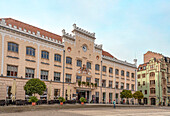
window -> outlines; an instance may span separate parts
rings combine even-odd
[[[41,71],[41,79],[44,80],[48,80],[48,71],[42,70]]]
[[[127,71],[126,76],[129,77],[129,72],[128,73]]]
[[[102,87],[106,87],[106,80],[102,80]]]
[[[103,72],[106,72],[106,66],[103,66]]]
[[[13,42],[8,42],[8,51],[10,51],[18,53],[18,44],[12,43]]]
[[[121,89],[124,89],[124,83],[121,83]]]
[[[91,63],[89,62],[87,62],[87,68],[90,69],[91,69]]]
[[[109,81],[109,88],[112,88],[112,85],[113,81]]]
[[[17,77],[18,69],[18,67],[17,66],[7,65],[7,76],[13,76]]]
[[[61,62],[61,55],[57,54],[54,55],[54,60],[60,62]]]
[[[96,82],[98,87],[99,85],[99,79],[95,78],[95,84]]]
[[[59,72],[54,72],[54,81],[60,81],[60,79],[61,73]]]
[[[54,89],[54,99],[58,99],[60,96],[60,89]]]
[[[90,77],[86,77],[86,82],[92,83],[91,82],[91,78]]]
[[[69,74],[66,74],[65,82],[67,83],[71,83],[71,76],[73,75]]]
[[[117,86],[119,86],[119,82],[116,82],[116,89],[120,88]]]
[[[127,82],[126,87],[126,89],[129,90],[129,84]]]
[[[48,89],[47,88],[41,96],[40,94],[40,99],[43,100],[41,99],[46,100],[47,100],[47,93]]]
[[[134,84],[131,84],[131,89],[133,92],[134,88]]]
[[[109,73],[111,73],[112,75],[113,71],[113,68],[110,67],[109,69]]]
[[[81,78],[83,77],[79,76],[76,76],[76,82],[81,81]]]
[[[112,102],[112,93],[109,93],[109,102]]]
[[[121,76],[124,76],[124,70],[121,70]]]
[[[143,81],[143,85],[145,85],[145,81]]]
[[[153,73],[152,71],[150,74],[150,77],[154,77],[155,75],[154,71]]]
[[[95,70],[99,71],[100,69],[100,65],[96,64],[95,66]]]
[[[82,67],[82,61],[81,60],[77,60],[77,65],[78,67]]]
[[[134,73],[131,73],[131,77],[134,78]]]
[[[147,94],[147,90],[145,90],[145,94]]]
[[[138,82],[138,86],[140,86],[140,82]]]
[[[150,85],[155,85],[155,80],[150,80]]]
[[[142,74],[142,78],[145,78],[145,74]]]
[[[155,88],[151,88],[150,91],[151,94],[155,94]]]
[[[26,47],[26,55],[36,56],[35,55],[35,49],[30,47]]]
[[[118,75],[119,75],[119,69],[115,69],[115,74]]]
[[[146,66],[144,66],[143,68],[145,71],[146,67]]]
[[[34,69],[28,68],[26,68],[25,78],[34,78]]]
[[[68,57],[66,57],[66,64],[72,64],[72,58]]]
[[[41,51],[41,58],[48,59],[49,59],[49,52],[45,51]]]
[[[140,79],[140,75],[138,75],[138,79]]]

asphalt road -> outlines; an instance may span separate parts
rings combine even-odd
[[[25,112],[9,113],[4,113],[0,114],[0,116],[154,116],[170,116],[170,107],[163,107],[145,108],[146,107],[140,108],[120,108],[114,109],[110,107],[106,108],[86,108],[68,109],[51,110],[37,111],[29,111]]]

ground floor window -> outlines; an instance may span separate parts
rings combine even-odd
[[[47,100],[47,90],[48,92],[47,88],[41,96],[40,94],[40,99],[45,100]]]
[[[112,103],[112,93],[109,93],[109,103]]]
[[[116,94],[116,102],[118,105],[118,98],[119,94],[117,92]]]
[[[30,68],[26,68],[25,77],[26,78],[34,78],[34,69]]]
[[[148,103],[147,98],[142,99],[144,100],[144,104],[147,104]]]
[[[60,96],[60,89],[54,89],[54,99],[58,99]]]
[[[6,91],[7,89],[6,94],[6,99],[11,99],[12,98],[11,87],[12,86],[7,86]]]
[[[57,72],[54,72],[54,81],[60,81],[60,79],[61,73]]]

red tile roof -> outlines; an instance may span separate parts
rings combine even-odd
[[[61,42],[62,42],[62,40],[61,36],[58,35],[45,30],[39,28],[25,23],[11,18],[4,18],[5,21],[7,25],[11,24],[13,26],[11,27],[17,26],[17,29],[19,29],[19,27],[23,29],[22,30],[26,29],[28,33],[28,30],[32,32],[30,33],[34,32],[36,34],[38,30],[40,32],[41,38],[43,34],[44,37],[48,36],[46,37],[57,40]],[[0,20],[2,20],[1,18]]]
[[[102,55],[107,56],[113,58],[114,58],[117,59],[108,52],[103,50],[102,51]]]

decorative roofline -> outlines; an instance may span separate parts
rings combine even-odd
[[[5,28],[9,29],[22,33],[35,37],[40,39],[43,40],[54,43],[55,44],[57,44],[61,46],[65,46],[64,45],[61,41],[50,38],[46,36],[46,38],[43,34],[41,38],[40,33],[38,30],[37,33],[33,32],[32,31],[32,34],[30,30],[23,29],[23,31],[21,27],[20,26],[18,30],[17,26],[13,25],[13,26],[10,24],[7,25],[5,21],[5,19],[2,19],[0,22],[0,26],[4,27]]]
[[[97,45],[99,44],[94,44],[94,47],[99,49],[102,50],[102,46],[104,45],[101,44]]]
[[[76,24],[73,24],[73,32],[75,30],[88,36],[93,38],[94,40],[95,38],[95,33],[91,33],[83,29],[81,29],[81,28],[76,26]]]
[[[66,33],[65,29],[62,30],[63,38],[64,36],[74,41],[75,40],[75,36],[71,34],[67,33]]]
[[[138,67],[134,64],[129,63],[125,61],[123,61],[113,58],[106,56],[102,55],[102,58],[110,61],[122,64],[128,66],[135,68],[136,68]]]

